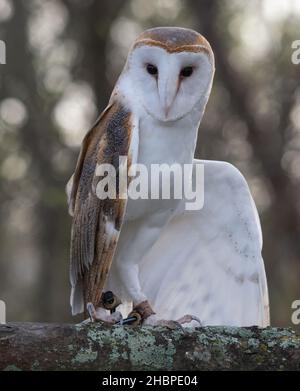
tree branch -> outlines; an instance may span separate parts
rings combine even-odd
[[[77,325],[59,324],[11,323],[7,325],[0,325],[0,370],[300,370],[300,335],[289,329],[270,328],[260,329],[256,327],[246,328],[224,327],[205,327],[194,330],[184,329],[169,330],[161,327],[127,327],[117,326],[111,327],[98,324],[81,324]]]

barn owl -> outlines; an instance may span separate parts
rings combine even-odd
[[[146,30],[135,41],[106,108],[83,140],[75,171],[67,186],[69,211],[73,218],[71,238],[71,260],[70,269],[72,314],[88,312],[93,320],[102,320],[113,323],[119,321],[130,312],[129,318],[144,324],[193,323],[200,320],[204,324],[224,324],[242,326],[255,325],[265,326],[269,323],[267,286],[261,251],[262,243],[260,225],[256,209],[246,183],[240,172],[228,163],[196,160],[194,156],[198,130],[211,90],[215,68],[212,48],[205,38],[193,30],[174,27],[164,27]],[[184,207],[184,199],[123,199],[118,192],[116,199],[98,199],[96,189],[100,179],[97,173],[97,165],[111,164],[119,170],[119,156],[127,156],[128,171],[136,162],[150,168],[151,164],[189,164],[194,167],[201,163],[204,167],[204,205],[202,209],[187,211]],[[194,168],[191,181],[196,174]],[[120,311],[113,312],[119,305]]]

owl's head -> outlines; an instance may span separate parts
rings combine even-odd
[[[210,92],[214,73],[214,55],[209,43],[203,36],[192,30],[174,27],[164,27],[147,30],[138,37],[131,50],[123,73],[126,77],[135,99],[139,101],[150,115],[161,121],[172,121],[184,117],[194,109],[199,109],[199,104],[205,106]]]

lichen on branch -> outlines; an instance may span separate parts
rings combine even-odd
[[[7,325],[0,325],[0,370],[300,370],[300,336],[290,329],[276,328],[260,329],[256,327],[245,328],[229,327],[203,327],[195,329],[180,329],[172,330],[162,327],[137,327],[107,326],[99,323],[74,325],[68,324],[15,323],[11,323]]]

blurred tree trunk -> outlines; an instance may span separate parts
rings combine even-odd
[[[97,1],[93,0],[87,7],[81,3],[68,0],[65,3],[68,7],[70,15],[70,21],[66,35],[71,37],[78,42],[82,51],[83,60],[74,70],[74,77],[89,83],[93,89],[96,97],[97,105],[99,112],[103,110],[108,103],[108,99],[112,91],[112,87],[107,78],[106,69],[106,48],[110,39],[109,35],[112,24],[122,8],[125,4],[125,0],[104,1]]]
[[[27,32],[27,26],[29,14],[25,0],[13,1],[14,7],[14,15],[6,25],[5,34],[5,39],[7,43],[7,52],[8,64],[5,68],[2,81],[1,98],[13,97],[23,102],[27,110],[27,121],[19,135],[20,149],[24,151],[31,157],[31,163],[29,169],[31,179],[38,190],[39,194],[36,208],[37,234],[35,238],[39,256],[41,260],[37,288],[33,295],[33,301],[36,313],[40,314],[45,320],[50,319],[53,314],[52,308],[51,291],[55,275],[58,256],[57,250],[58,236],[57,226],[59,221],[60,210],[56,209],[51,203],[50,197],[51,189],[62,185],[56,178],[52,167],[51,160],[59,142],[57,134],[51,123],[49,116],[50,109],[39,94],[39,85],[35,77],[36,73],[34,66],[34,56],[28,45]]]

